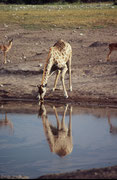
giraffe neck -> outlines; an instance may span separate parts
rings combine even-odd
[[[51,53],[51,49],[50,51],[45,65],[42,79],[42,83],[41,83],[43,87],[46,87],[47,85],[48,80],[50,73],[53,63],[53,57]]]

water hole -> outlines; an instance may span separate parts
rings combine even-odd
[[[25,109],[17,112],[16,108],[12,111],[5,107],[0,108],[0,175],[20,175],[29,176],[29,178],[36,178],[42,175],[53,173],[57,173],[70,172],[79,169],[83,169],[100,168],[110,166],[117,165],[117,110],[110,108],[96,108],[90,107],[90,108],[67,105],[56,106],[52,105],[41,105],[43,106],[37,107],[31,111],[25,111]]]

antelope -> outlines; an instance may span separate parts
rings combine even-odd
[[[113,43],[109,44],[109,52],[107,56],[107,61],[111,60],[110,59],[110,56],[112,52],[113,51],[117,50],[117,43]]]
[[[4,57],[4,64],[8,63],[7,62],[6,57],[6,53],[11,49],[13,41],[13,39],[11,39],[6,46],[5,44],[0,45],[0,49],[3,53]]]

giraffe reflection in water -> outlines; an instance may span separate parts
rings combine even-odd
[[[52,152],[60,156],[61,157],[63,157],[71,153],[73,149],[72,138],[72,106],[69,107],[69,123],[66,127],[65,120],[65,118],[68,107],[68,105],[66,105],[64,111],[63,116],[61,122],[60,120],[57,111],[57,109],[54,105],[53,108],[55,114],[57,125],[57,127],[56,127],[49,122],[45,106],[43,105],[45,104],[41,104],[40,109],[40,114],[42,119],[44,131],[51,151]]]
[[[0,120],[0,128],[7,127],[9,127],[12,133],[13,133],[13,124],[9,119],[8,121],[7,114],[6,112],[5,114],[5,118]]]

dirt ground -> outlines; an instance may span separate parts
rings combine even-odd
[[[13,45],[11,50],[7,54],[7,64],[3,65],[3,54],[0,54],[0,101],[9,100],[14,100],[18,99],[23,100],[37,100],[37,87],[41,82],[42,77],[43,69],[47,56],[50,47],[54,45],[58,39],[62,39],[70,43],[72,47],[73,51],[72,64],[72,79],[73,91],[68,93],[70,98],[66,99],[64,98],[62,89],[61,82],[58,83],[58,88],[53,94],[52,89],[55,76],[54,75],[49,79],[48,84],[47,93],[45,97],[45,101],[51,101],[57,103],[68,103],[86,106],[104,106],[117,108],[117,51],[114,51],[111,56],[111,61],[107,63],[106,58],[109,51],[108,44],[112,42],[116,42],[117,36],[117,29],[113,27],[108,28],[104,29],[73,29],[67,30],[63,29],[39,30],[31,30],[21,29],[21,27],[8,25],[10,26],[0,25],[0,43],[4,42],[6,43],[13,38]],[[106,177],[107,178],[117,178],[117,174],[114,170],[113,167]],[[65,78],[66,86],[68,89],[68,73]],[[110,176],[111,172],[114,173],[114,177]],[[99,174],[103,171],[100,168],[100,172],[95,172]],[[71,173],[72,178],[75,178],[74,174]],[[93,176],[93,178],[99,178],[101,177]],[[57,176],[59,180],[62,176]],[[87,179],[92,177],[86,176]],[[105,178],[103,174],[101,178]],[[105,168],[103,172],[106,172]],[[70,178],[67,176],[63,176],[65,177]],[[77,173],[76,176],[78,178]]]
[[[116,28],[98,29],[80,29],[64,30],[60,29],[42,30],[25,30],[15,26],[14,27],[10,26],[6,27],[2,26],[1,25],[0,30],[1,44],[2,41],[7,43],[8,39],[13,39],[13,45],[11,50],[7,54],[7,59],[8,63],[6,65],[2,64],[3,60],[3,54],[0,54],[0,99],[5,99],[9,98],[14,99],[36,99],[37,95],[37,87],[41,82],[42,77],[43,69],[47,56],[50,47],[60,38],[67,41],[71,44],[73,50],[72,65],[72,77],[73,91],[69,92],[69,98],[67,99],[64,98],[62,88],[60,80],[57,87],[61,90],[56,90],[54,94],[52,91],[53,83],[55,77],[54,75],[49,79],[48,84],[48,88],[47,93],[45,98],[46,100],[66,102],[75,103],[84,103],[84,105],[91,103],[99,105],[103,104],[111,106],[116,106],[117,104],[117,51],[114,51],[111,56],[111,61],[109,62],[106,61],[107,53],[109,52],[108,48],[108,44],[112,42],[116,42],[117,32]],[[65,80],[67,88],[68,86],[68,73]]]

